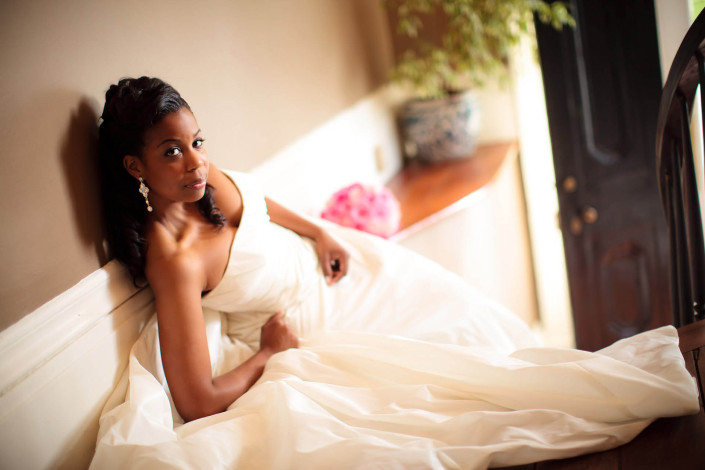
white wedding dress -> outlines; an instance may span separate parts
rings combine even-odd
[[[274,355],[260,380],[225,412],[184,424],[173,406],[161,366],[156,322],[153,317],[132,349],[125,377],[107,404],[102,416],[92,469],[155,468],[244,469],[417,468],[484,468],[566,457],[614,447],[633,438],[655,418],[697,412],[697,387],[684,366],[675,329],[666,327],[623,340],[597,353],[537,347],[529,329],[514,315],[476,292],[454,275],[427,260],[380,238],[331,225],[329,229],[351,253],[348,275],[332,287],[325,283],[311,242],[269,221],[263,196],[250,175],[228,172],[243,197],[244,211],[222,282],[202,300],[214,376],[233,369],[258,348],[260,327],[274,312],[284,308],[287,322],[301,338],[301,347]]]

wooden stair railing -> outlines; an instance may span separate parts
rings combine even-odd
[[[691,135],[691,117],[697,89],[705,90],[705,68],[703,56],[705,49],[705,11],[697,18],[686,35],[675,57],[663,90],[657,124],[656,145],[656,158],[660,193],[669,228],[671,269],[671,291],[673,314],[673,324],[677,327],[705,318],[705,251],[701,216],[695,175],[694,156]],[[701,93],[701,101],[705,110],[705,94]]]

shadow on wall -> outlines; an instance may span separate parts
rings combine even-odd
[[[77,107],[72,113],[69,125],[62,142],[60,157],[72,205],[75,227],[82,244],[88,247],[92,247],[101,266],[105,265],[109,260],[105,238],[105,232],[101,208],[100,185],[98,158],[98,116],[95,110],[97,107],[95,101],[84,97],[80,101]]]
[[[392,34],[389,29],[386,10],[379,2],[356,2],[352,4],[356,29],[360,32],[359,39],[367,61],[365,69],[368,82],[373,89],[384,84],[388,81],[391,70],[394,64],[392,53]]]

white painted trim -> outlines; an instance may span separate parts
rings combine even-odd
[[[139,289],[134,286],[126,269],[114,260],[92,273],[77,284],[0,333],[0,399],[39,368],[72,344],[118,307],[137,293]]]
[[[129,352],[145,324],[154,312],[152,290],[136,288],[126,269],[115,260],[94,272],[70,289],[53,299],[0,334],[0,453],[3,465],[9,468],[87,468],[93,455],[100,413],[126,367]]]
[[[406,228],[392,235],[389,240],[397,243],[401,243],[406,239],[443,220],[487,198],[488,194],[488,187],[495,182],[491,182],[485,186],[458,200],[445,208]]]

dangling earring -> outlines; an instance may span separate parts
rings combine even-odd
[[[143,179],[140,175],[138,178],[140,182],[139,191],[142,195],[144,197],[148,212],[152,212],[152,208],[149,202],[148,196],[149,190],[149,188],[144,184]]]

